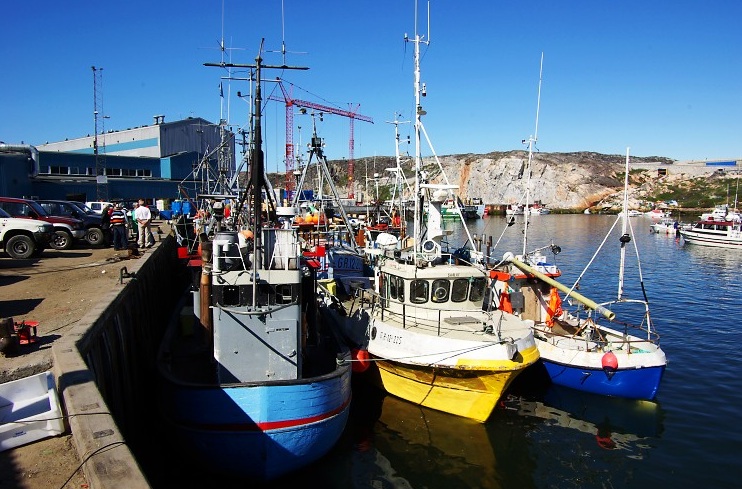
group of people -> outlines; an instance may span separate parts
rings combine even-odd
[[[128,248],[128,236],[127,232],[129,211],[125,209],[122,203],[118,203],[111,207],[103,210],[103,224],[104,230],[107,223],[111,233],[111,240],[115,251],[124,250]],[[139,201],[134,203],[134,208],[131,212],[132,220],[132,229],[136,229],[136,240],[139,248],[151,248],[155,242],[151,229],[152,214],[150,210],[145,204],[143,199],[139,199]]]

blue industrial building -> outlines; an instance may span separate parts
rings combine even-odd
[[[102,134],[35,146],[6,144],[0,143],[0,196],[91,201],[98,200],[103,189],[105,201],[129,201],[142,198],[149,202],[182,198],[179,188],[194,189],[205,176],[207,163],[211,168],[216,168],[217,152],[222,139],[219,126],[201,118],[190,118],[165,124],[163,116],[155,116],[154,124],[118,131],[110,131]],[[231,133],[227,132],[229,144],[225,153],[234,169],[234,140]],[[97,156],[94,149],[96,140],[99,149]]]

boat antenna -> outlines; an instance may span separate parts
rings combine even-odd
[[[528,142],[528,158],[526,184],[526,193],[524,217],[523,257],[525,259],[527,251],[527,240],[528,224],[530,213],[529,208],[530,198],[531,176],[532,170],[531,168],[533,156],[533,148],[538,139],[537,137],[538,129],[540,106],[540,100],[542,81],[543,61],[544,55],[542,51],[541,55],[539,79],[538,87],[537,104],[534,135],[529,137]]]
[[[421,96],[426,96],[426,90],[425,85],[420,83],[420,44],[429,44],[430,41],[418,34],[417,26],[418,10],[418,4],[416,0],[415,5],[415,24],[414,39],[409,39],[405,34],[405,42],[414,42],[414,80],[415,102],[415,172],[416,176],[415,181],[415,197],[414,220],[413,234],[414,238],[415,254],[421,251],[421,222],[423,210],[422,188],[420,184],[420,175],[422,171],[421,150],[421,140],[422,122],[421,117],[426,114],[421,104]]]

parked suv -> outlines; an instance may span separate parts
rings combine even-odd
[[[69,217],[82,220],[86,231],[85,240],[92,246],[102,246],[105,242],[105,236],[102,224],[102,215],[94,213],[89,215],[75,203],[69,201],[55,200],[36,200],[48,214],[52,216]]]
[[[86,232],[83,221],[76,219],[65,217],[50,216],[38,203],[32,200],[8,197],[0,197],[0,207],[10,215],[17,218],[34,219],[48,222],[53,225],[54,229],[53,235],[50,244],[51,247],[58,250],[65,250],[71,247],[74,239],[84,239]]]
[[[18,259],[26,259],[40,254],[50,242],[53,232],[53,225],[45,222],[26,219],[14,218],[0,208],[0,251],[5,251],[11,258]]]

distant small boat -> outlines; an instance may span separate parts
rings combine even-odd
[[[645,213],[645,215],[653,219],[657,219],[657,220],[670,217],[671,213],[670,212],[655,208]]]
[[[679,227],[679,223],[673,218],[665,217],[667,218],[663,218],[658,222],[653,222],[650,226],[650,232],[661,234],[675,234]]]
[[[505,211],[506,215],[524,215],[525,213],[525,206],[522,204],[508,204],[506,207]]]
[[[529,214],[534,215],[545,215],[550,213],[550,209],[548,209],[545,205],[537,203],[533,203],[529,208]]]

